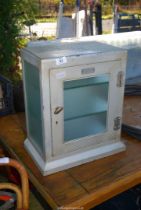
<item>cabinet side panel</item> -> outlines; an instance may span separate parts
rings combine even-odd
[[[28,128],[27,127],[28,133],[28,137],[29,139],[36,148],[42,155],[43,151],[43,133],[42,126],[41,107],[41,103],[40,84],[40,79],[39,70],[34,66],[25,61],[24,64],[24,76],[25,82],[24,80],[25,85],[26,99],[27,124]]]

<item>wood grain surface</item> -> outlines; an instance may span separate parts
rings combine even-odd
[[[141,129],[141,96],[126,96],[125,100],[124,101],[123,121],[125,125],[126,124],[128,125],[137,127]]]
[[[24,114],[18,114],[16,115],[11,115],[4,117],[0,117],[0,128],[1,144],[5,147],[12,157],[16,158],[24,164],[28,171],[30,179],[36,188],[44,198],[48,202],[52,209],[58,209],[59,207],[63,207],[63,209],[71,208],[80,209],[89,209],[118,194],[141,182],[141,142],[126,135],[123,135],[124,141],[127,147],[126,151],[104,158],[88,163],[60,172],[47,176],[43,177],[38,169],[24,148],[23,143],[26,137],[25,126],[25,121]],[[124,115],[124,120],[126,119]]]

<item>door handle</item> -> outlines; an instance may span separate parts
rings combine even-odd
[[[60,113],[63,109],[63,107],[56,107],[54,113],[56,115]]]

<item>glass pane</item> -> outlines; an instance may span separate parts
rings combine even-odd
[[[76,139],[81,138],[86,136],[95,135],[99,133],[107,131],[106,130],[106,121],[108,106],[108,94],[109,82],[109,78],[108,74],[105,74],[105,75],[94,77],[89,78],[70,81],[65,81],[64,84],[64,140],[65,142]]]
[[[32,142],[35,142],[36,146],[37,146],[39,151],[42,152],[43,150],[43,144],[42,127],[41,108],[41,103],[40,98],[41,100],[40,91],[40,84],[39,75],[39,71],[37,68],[30,64],[26,62],[24,63],[25,67],[25,82],[26,94],[27,102],[26,100],[27,106],[28,127],[29,133],[29,139],[32,139]]]

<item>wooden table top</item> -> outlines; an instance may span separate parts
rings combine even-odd
[[[122,192],[128,189],[137,184],[141,183],[141,142],[126,135],[123,135],[124,140],[127,147],[126,151],[104,158],[88,163],[60,172],[47,176],[42,176],[38,169],[24,148],[23,143],[26,137],[26,133],[24,127],[24,114],[20,114],[16,115],[11,115],[0,118],[0,135],[2,140],[1,142],[4,146],[9,152],[11,156],[21,161],[28,170],[30,179],[33,184],[47,202],[48,202],[52,209],[56,209],[59,207],[74,207],[77,209],[81,209],[78,207],[83,207],[82,209],[89,209]]]

